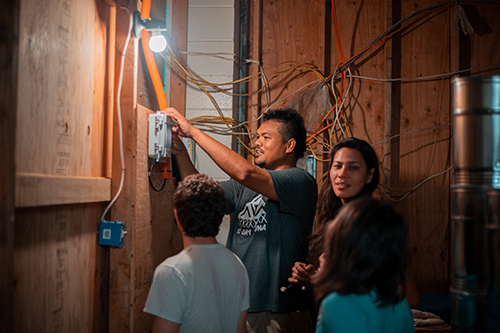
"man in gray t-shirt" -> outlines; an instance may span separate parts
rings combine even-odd
[[[233,180],[222,183],[226,194],[227,208],[225,213],[234,213],[227,242],[227,247],[239,256],[248,270],[250,281],[250,313],[269,311],[277,313],[287,313],[299,310],[305,311],[307,303],[307,293],[301,290],[300,286],[295,285],[284,292],[280,291],[281,287],[289,285],[287,278],[290,274],[290,269],[299,258],[307,259],[308,242],[305,236],[310,234],[315,210],[316,198],[316,181],[306,172],[298,167],[279,171],[269,171],[280,201],[269,199],[245,187]]]
[[[227,212],[234,212],[227,246],[237,254],[246,266],[250,280],[250,308],[247,320],[247,332],[271,332],[274,327],[277,332],[288,331],[291,327],[306,333],[310,328],[297,328],[309,325],[309,317],[306,312],[300,313],[296,311],[305,309],[305,302],[297,296],[306,297],[299,287],[292,287],[281,293],[280,288],[288,285],[290,271],[296,261],[305,261],[307,254],[307,240],[311,231],[317,196],[316,182],[306,171],[296,168],[296,162],[304,154],[306,146],[306,131],[302,116],[296,111],[289,109],[268,111],[263,116],[263,122],[257,131],[257,136],[254,142],[255,150],[255,165],[190,124],[176,109],[169,108],[163,111],[178,124],[172,129],[175,134],[193,139],[232,180],[223,183],[226,192]],[[176,156],[181,179],[197,171],[192,164],[186,149],[180,140],[174,135],[172,147],[172,151]]]

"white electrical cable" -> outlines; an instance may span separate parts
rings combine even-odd
[[[490,68],[496,68],[500,67],[500,64],[491,65],[482,67],[472,68],[441,74],[432,75],[428,76],[421,77],[407,78],[403,78],[385,79],[370,77],[355,75],[351,77],[356,78],[375,81],[388,82],[396,82],[401,81],[399,82],[417,81],[435,79],[439,78],[446,77],[462,73],[472,71],[477,71],[484,70]]]
[[[442,128],[443,127],[451,126],[452,124],[453,123],[449,123],[442,125],[433,127],[420,129],[402,133],[398,134],[395,135],[381,141],[371,144],[372,147],[379,144],[392,140],[392,139],[400,136],[418,132]]]
[[[303,89],[315,83],[322,82],[322,80],[315,80],[304,85],[293,92],[282,98],[278,100],[266,109],[257,120],[261,118],[264,113],[271,109],[278,104],[289,97],[292,96]]]
[[[211,124],[195,121],[194,121],[190,123],[197,128],[205,132],[206,131],[215,133],[223,135],[242,136],[248,136],[253,135],[252,133],[240,132],[234,132],[229,129],[225,126],[221,124],[222,125],[209,125]]]
[[[224,60],[231,61],[233,62],[237,56],[233,53],[208,53],[200,52],[186,51],[182,51],[178,49],[174,49],[173,52],[176,53],[188,55],[197,56],[205,56],[217,58]],[[231,56],[231,58],[227,58],[222,56],[225,55]],[[245,60],[247,59],[242,59]]]
[[[346,133],[345,133],[341,123],[340,122],[339,116],[340,114],[345,101],[350,90],[352,85],[352,75],[349,67],[348,66],[347,70],[349,74],[349,83],[348,88],[345,92],[342,98],[342,103],[341,101],[340,107],[336,102],[335,109],[335,118],[333,126],[331,127],[330,134],[332,136],[335,129],[335,125],[338,124],[339,128],[344,136],[344,139],[348,137]],[[332,92],[334,99],[334,101],[337,101],[337,97],[332,88]]]
[[[446,173],[454,167],[454,165],[451,166],[445,170],[437,174],[431,176],[425,179],[418,184],[416,185],[410,190],[402,197],[398,199],[394,199],[387,194],[384,189],[384,185],[380,185],[380,187],[384,195],[390,200],[394,202],[398,202],[401,201],[423,184],[431,179]]]
[[[117,109],[119,129],[120,145],[120,151],[122,172],[121,177],[119,189],[115,196],[106,209],[102,215],[101,221],[105,221],[105,216],[109,210],[114,204],[121,193],[123,189],[124,182],[125,176],[125,162],[124,158],[123,137],[123,132],[121,114],[121,104],[120,102],[122,85],[123,81],[123,74],[126,51],[130,40],[133,23],[132,15],[129,15],[129,28],[127,37],[122,54],[121,59],[121,65],[120,70],[119,83],[117,95]]]
[[[349,84],[347,89],[342,99],[341,105],[338,107],[338,111],[336,116],[339,127],[341,130],[344,136],[344,138],[347,138],[348,137],[346,133],[344,131],[340,122],[340,119],[338,118],[344,105],[344,103],[350,91],[352,84],[352,74],[349,66],[347,69],[349,76]]]

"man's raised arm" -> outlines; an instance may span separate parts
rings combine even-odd
[[[181,136],[193,139],[211,158],[218,166],[232,178],[247,187],[273,200],[278,200],[272,181],[271,177],[267,171],[252,164],[240,155],[196,128],[183,116],[175,108],[168,108],[162,111],[178,124],[172,127],[173,132]],[[186,148],[183,154],[181,150],[175,155],[180,157],[182,164],[180,162],[179,169],[186,164],[185,157],[189,158]],[[186,172],[193,172],[189,168]]]

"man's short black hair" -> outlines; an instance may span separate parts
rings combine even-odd
[[[277,109],[273,110],[270,110],[263,114],[263,122],[273,120],[282,124],[278,129],[278,131],[282,137],[284,143],[291,139],[295,139],[296,143],[294,152],[296,161],[302,157],[306,149],[306,143],[307,133],[302,115],[295,110],[291,109]]]
[[[220,225],[226,209],[226,203],[224,191],[220,184],[207,176],[203,174],[195,174],[186,177],[178,186],[174,194],[174,206],[177,212],[178,220],[187,236],[192,237],[214,237],[218,234]]]

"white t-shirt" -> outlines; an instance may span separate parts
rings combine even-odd
[[[176,323],[181,323],[180,332],[220,332],[237,332],[237,322],[241,312],[249,309],[249,283],[247,271],[238,257],[221,244],[211,244],[209,245],[193,245],[188,247],[175,256],[168,258],[156,268],[153,281],[144,310],[146,312]]]

